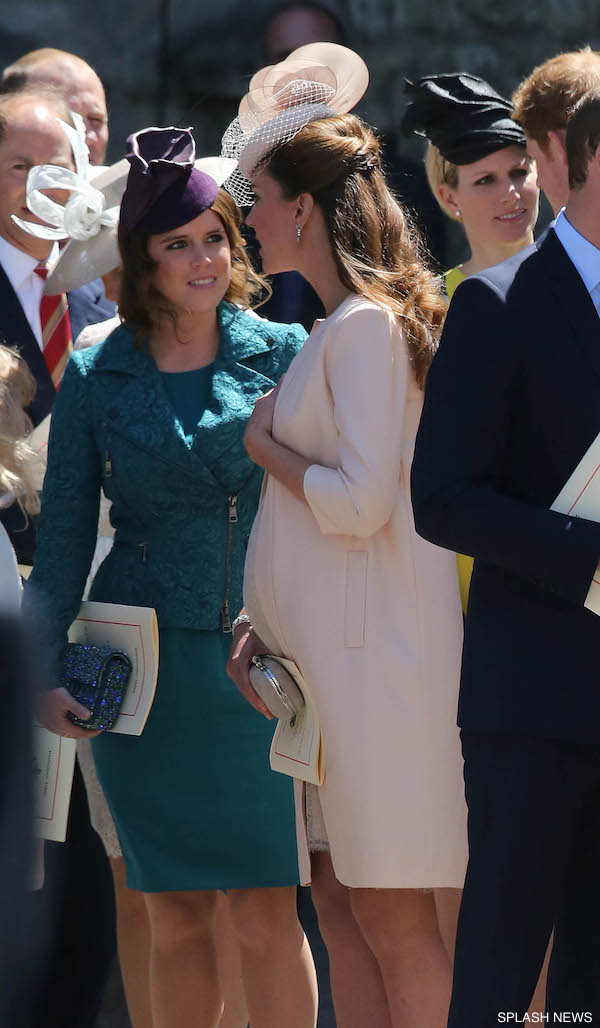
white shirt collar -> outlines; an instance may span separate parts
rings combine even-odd
[[[22,251],[9,242],[0,235],[0,263],[13,289],[18,292],[25,280],[29,277],[40,262],[39,260]]]
[[[600,283],[600,250],[576,230],[567,219],[564,208],[559,212],[553,227],[565,251],[581,277],[590,294]]]

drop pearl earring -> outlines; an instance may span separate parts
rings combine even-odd
[[[301,238],[301,230],[300,226],[296,223],[297,239],[297,243],[300,244]]]

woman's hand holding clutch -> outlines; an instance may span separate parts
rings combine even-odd
[[[91,738],[101,733],[75,725],[67,716],[67,712],[71,712],[84,720],[90,717],[90,712],[76,700],[69,693],[63,686],[38,694],[37,703],[37,720],[51,732],[64,737],[79,738]]]
[[[229,676],[233,680],[244,697],[257,711],[269,719],[273,717],[252,686],[249,677],[249,668],[252,657],[265,654],[268,649],[249,623],[245,622],[234,628],[233,639],[226,669]]]

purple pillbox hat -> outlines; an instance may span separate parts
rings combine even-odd
[[[167,232],[187,223],[212,206],[219,188],[215,180],[204,172],[194,168],[195,144],[191,129],[169,128],[146,128],[129,137],[127,159],[131,165],[120,209],[120,230],[129,232],[136,226],[145,236]]]

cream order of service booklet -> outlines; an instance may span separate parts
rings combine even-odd
[[[131,606],[84,600],[77,618],[68,632],[69,641],[97,645],[108,645],[127,654],[132,664],[132,672],[118,719],[111,731],[118,734],[141,735],[153,702],[157,681],[159,648],[156,612],[153,608]]]
[[[75,739],[61,737],[34,722],[34,831],[39,838],[60,842],[65,841],[76,750]]]
[[[600,523],[600,433],[583,457],[550,508],[561,513]],[[584,606],[600,616],[600,565],[594,576]]]
[[[273,738],[270,751],[270,764],[272,769],[298,779],[317,785],[323,785],[325,770],[321,732],[318,714],[309,687],[295,663],[285,658],[277,657],[277,661],[285,668],[294,679],[303,695],[305,703],[301,711],[290,720],[279,720]]]

